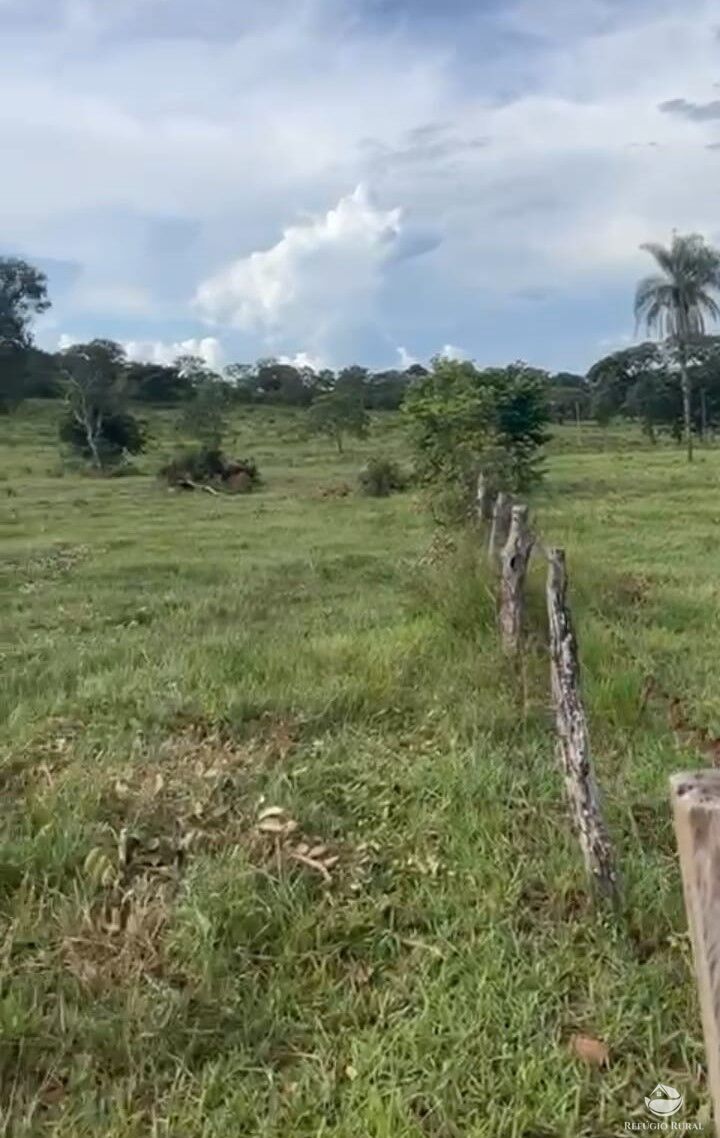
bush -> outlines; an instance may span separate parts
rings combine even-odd
[[[102,426],[97,438],[97,449],[100,465],[104,469],[117,465],[128,455],[140,454],[145,449],[147,437],[146,425],[128,412],[107,413],[102,420]],[[71,411],[66,411],[59,423],[59,435],[61,440],[84,459],[90,460],[93,456],[86,429],[77,420]]]
[[[376,456],[369,460],[358,476],[361,492],[369,496],[382,497],[405,490],[408,484],[408,478],[399,465],[393,460],[386,457]]]
[[[203,446],[178,453],[160,469],[159,474],[169,485],[192,488],[194,484],[215,486],[232,493],[248,493],[260,485],[260,474],[254,459],[238,460],[228,459],[219,448],[212,446]]]
[[[430,486],[454,488],[469,504],[480,469],[501,489],[524,492],[541,478],[542,447],[547,438],[546,427],[549,417],[544,374],[519,363],[503,368],[478,369],[471,362],[437,359],[433,363],[433,371],[411,386],[403,406],[409,424],[420,477]]]

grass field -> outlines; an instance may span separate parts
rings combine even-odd
[[[325,442],[305,439],[292,415],[263,411],[238,417],[232,453],[255,455],[266,483],[257,495],[230,498],[168,493],[151,477],[172,437],[164,417],[155,416],[156,441],[136,477],[100,480],[59,469],[51,407],[36,405],[0,422],[0,620],[2,624],[0,929],[0,1133],[10,1136],[201,1138],[607,1138],[646,1116],[643,1100],[660,1080],[685,1094],[684,1121],[707,1119],[703,1050],[667,795],[668,774],[706,761],[675,744],[661,699],[639,706],[646,675],[683,698],[695,722],[720,734],[720,574],[720,452],[707,450],[690,469],[674,447],[637,448],[635,437],[569,429],[551,447],[548,482],[532,504],[545,540],[566,545],[595,755],[623,875],[624,909],[618,919],[591,908],[553,754],[540,563],[532,569],[528,664],[518,673],[498,653],[492,590],[477,537],[435,533],[415,494],[368,500],[353,491],[364,454],[402,447],[397,419],[378,420],[372,437],[339,458]],[[611,1065],[597,1069],[576,1058],[568,1041],[577,1032],[606,1042]]]

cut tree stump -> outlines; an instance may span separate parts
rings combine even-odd
[[[510,654],[516,654],[520,646],[525,606],[524,590],[528,564],[534,543],[534,536],[530,530],[528,522],[528,507],[524,505],[512,506],[510,530],[507,541],[502,552],[501,562],[500,605],[499,621],[503,649]]]
[[[480,473],[478,477],[476,503],[476,512],[477,520],[482,523],[491,522],[493,514],[494,495],[487,479],[483,473]]]
[[[673,775],[670,781],[676,834],[687,916],[692,945],[705,1044],[709,1088],[712,1095],[716,1137],[720,1138],[720,771],[708,770],[699,772]]]
[[[512,499],[509,494],[500,491],[495,500],[488,543],[488,561],[493,562],[498,557],[506,542],[508,537],[511,519]]]
[[[586,714],[581,695],[577,642],[567,601],[567,579],[564,549],[548,549],[547,607],[548,611],[552,689],[557,733],[557,754],[563,770],[567,792],[579,841],[588,873],[602,895],[615,899],[618,885],[611,842],[602,814],[600,796],[592,764]]]

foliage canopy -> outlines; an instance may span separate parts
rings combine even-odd
[[[430,374],[418,379],[409,390],[404,406],[416,455],[419,475],[423,480],[468,487],[481,469],[500,487],[519,491],[526,490],[541,477],[541,449],[548,437],[546,427],[549,419],[546,374],[521,362],[502,368],[478,369],[472,362],[435,358]]]

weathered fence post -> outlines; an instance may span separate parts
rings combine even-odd
[[[499,619],[502,643],[504,650],[509,653],[516,653],[520,645],[525,605],[524,600],[524,588],[528,563],[534,542],[534,536],[531,532],[528,523],[528,507],[524,505],[512,506],[510,530],[507,541],[503,549],[501,558],[500,609]]]
[[[676,834],[686,909],[692,944],[704,1035],[709,1087],[713,1102],[716,1135],[720,1138],[720,770],[708,770],[696,773],[676,774],[670,781]]]
[[[506,543],[509,531],[511,517],[512,499],[509,494],[500,491],[495,500],[488,543],[488,560],[493,562]]]
[[[494,495],[488,480],[482,471],[478,477],[476,503],[476,510],[477,520],[482,523],[488,522],[492,519],[493,511]]]
[[[548,549],[547,603],[550,639],[551,678],[557,730],[557,752],[564,772],[566,787],[580,844],[589,874],[603,894],[614,898],[617,891],[617,876],[614,868],[611,842],[601,811],[600,797],[591,759],[587,721],[581,696],[577,643],[566,597],[567,581],[564,549]]]

